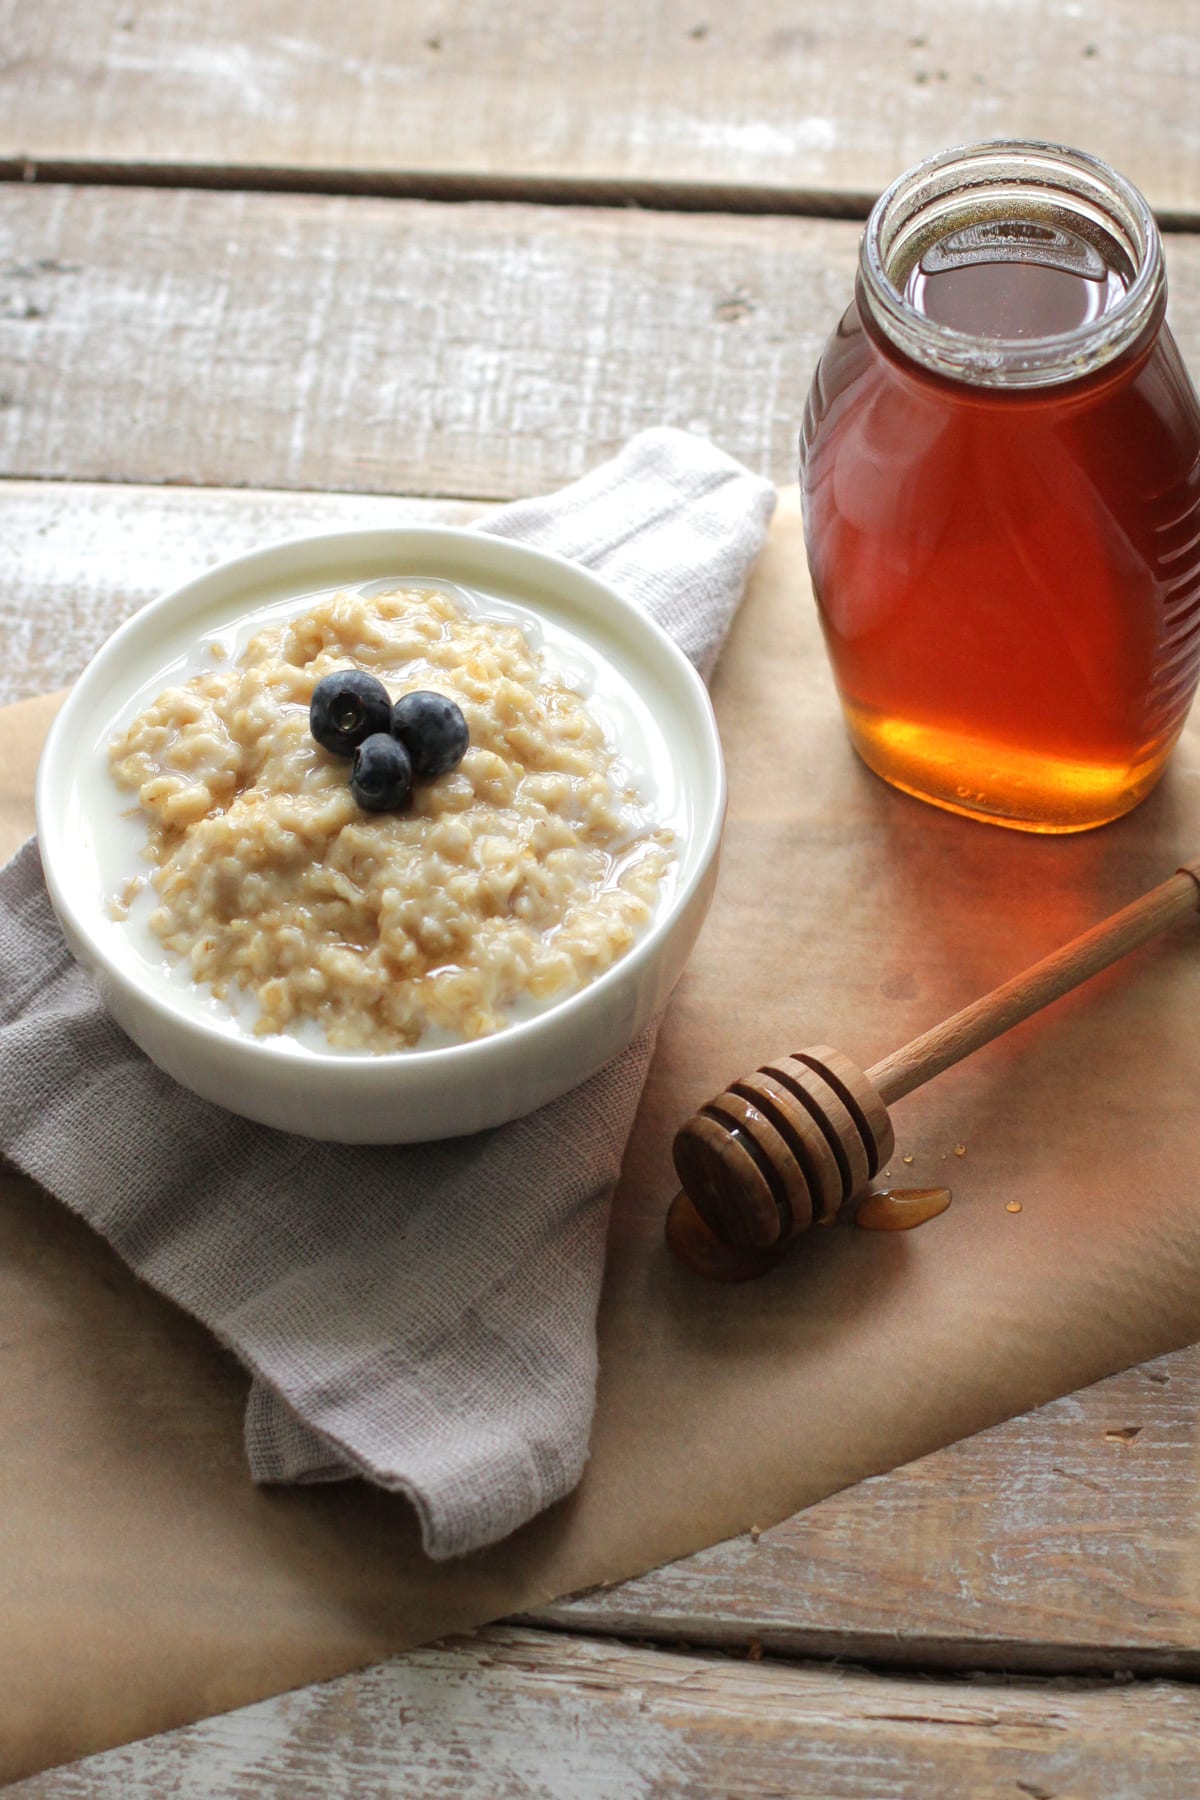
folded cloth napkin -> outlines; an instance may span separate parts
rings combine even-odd
[[[580,1087],[525,1119],[467,1138],[403,1147],[343,1147],[306,1141],[250,1123],[193,1096],[156,1069],[110,1020],[61,940],[31,842],[0,873],[0,1151],[87,1220],[144,1280],[207,1325],[251,1373],[245,1440],[252,1478],[263,1483],[363,1476],[410,1499],[431,1557],[446,1558],[497,1540],[574,1487],[586,1461],[596,1374],[595,1328],[608,1205],[651,1055],[654,1029]],[[615,459],[554,496],[506,506],[481,528],[569,556],[595,569],[654,615],[706,675],[712,666],[773,512],[774,489],[701,439],[661,428],[637,436]]]

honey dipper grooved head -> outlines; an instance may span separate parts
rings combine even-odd
[[[709,1228],[730,1246],[764,1249],[799,1234],[812,1223],[830,1223],[843,1203],[861,1190],[893,1153],[894,1135],[885,1105],[867,1077],[846,1055],[821,1045],[783,1058],[731,1083],[678,1131],[672,1151],[681,1184]]]

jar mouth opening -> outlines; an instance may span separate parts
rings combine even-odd
[[[1000,388],[1036,388],[1075,379],[1099,369],[1135,342],[1152,318],[1166,287],[1161,238],[1148,202],[1130,182],[1099,159],[1069,147],[1045,143],[999,140],[945,150],[915,166],[892,183],[872,208],[860,247],[860,276],[868,307],[887,338],[909,357],[933,371],[973,385]],[[1096,318],[1049,336],[978,336],[930,317],[905,296],[907,278],[929,246],[964,220],[1010,218],[1016,215],[1066,225],[1086,243],[1100,244],[1127,282],[1123,292]]]

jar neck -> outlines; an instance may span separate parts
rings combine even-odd
[[[1126,352],[1157,320],[1165,303],[1166,281],[1161,240],[1150,208],[1140,193],[1117,172],[1085,153],[1051,145],[1003,141],[944,151],[903,175],[880,197],[870,214],[860,249],[860,303],[883,336],[910,360],[946,378],[987,389],[1035,390],[1088,376]],[[1123,291],[1095,319],[1049,336],[998,337],[971,334],[927,316],[905,296],[909,277],[924,257],[953,234],[988,227],[988,221],[1043,221],[1051,232],[1067,233],[1121,270]]]

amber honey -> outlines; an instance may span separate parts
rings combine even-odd
[[[944,1186],[934,1187],[873,1190],[863,1198],[854,1217],[858,1229],[880,1231],[913,1230],[945,1212],[952,1203],[952,1191]]]
[[[1025,829],[1066,832],[1101,824],[1130,809],[1157,781],[1194,695],[1200,666],[1200,405],[1164,319],[1165,279],[1154,220],[1134,189],[1092,159],[1036,147],[986,146],[923,164],[905,209],[903,182],[882,199],[868,228],[856,297],[826,349],[813,380],[801,441],[801,481],[812,582],[848,728],[864,761],[893,785],[955,811]]]
[[[694,1273],[709,1281],[726,1284],[737,1284],[761,1278],[777,1266],[787,1249],[785,1241],[766,1249],[730,1245],[716,1233],[701,1215],[686,1192],[681,1191],[675,1197],[668,1211],[665,1227],[665,1241],[673,1257]]]

